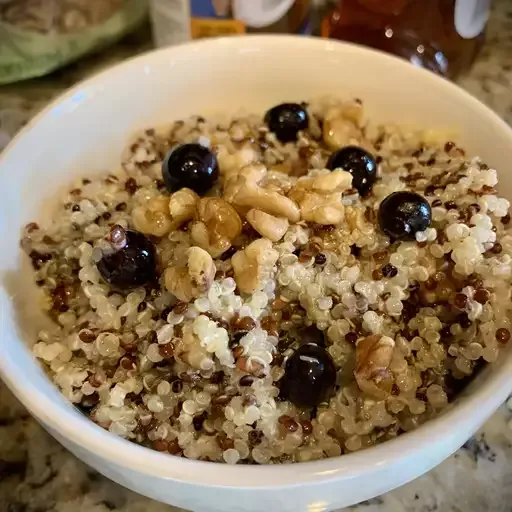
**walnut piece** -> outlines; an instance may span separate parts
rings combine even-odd
[[[323,225],[335,225],[341,223],[344,218],[345,207],[342,202],[342,193],[350,188],[352,183],[352,176],[350,173],[340,170],[331,171],[327,171],[317,176],[300,178],[288,195],[300,206],[301,219],[307,222],[312,222]]]
[[[369,229],[373,229],[373,226],[366,221],[364,213],[364,209],[359,207],[347,206],[345,209],[345,219],[346,223],[350,228],[352,232],[357,229],[364,232]]]
[[[208,252],[212,257],[217,258],[231,247],[232,241],[242,232],[242,222],[236,210],[227,202],[223,199],[215,197],[201,198],[197,205],[195,219],[191,228],[191,236],[194,242],[200,247]]]
[[[362,115],[362,106],[355,102],[350,102],[345,104],[336,106],[329,109],[325,115],[323,126],[323,137],[324,141],[329,148],[334,151],[339,149],[344,146],[348,145],[352,139],[356,139],[360,137],[359,125]]]
[[[283,217],[276,217],[256,209],[252,209],[246,214],[246,219],[257,232],[264,237],[269,239],[273,242],[279,241],[284,235],[289,227],[289,223],[287,219]]]
[[[198,247],[192,247],[187,250],[187,267],[169,267],[165,270],[164,277],[165,285],[167,289],[180,300],[184,302],[189,302],[194,298],[198,297],[206,293],[210,288],[214,280],[216,268],[212,258],[206,251]]]
[[[169,233],[173,227],[169,210],[168,198],[162,195],[149,200],[146,204],[135,207],[132,213],[132,218],[135,229],[145,234],[162,237]]]
[[[258,161],[258,153],[249,145],[244,145],[244,146],[232,154],[223,146],[220,147],[216,155],[219,166],[220,174],[225,176],[227,178],[237,174],[243,168]]]
[[[357,383],[359,387],[363,392],[380,399],[384,398],[391,393],[393,382],[393,376],[389,369],[392,359],[395,346],[394,340],[387,336],[375,334],[367,337],[359,341],[356,347],[356,364],[354,374]]]
[[[246,248],[235,253],[232,258],[232,262],[235,280],[239,289],[245,293],[251,293],[260,288],[262,282],[270,278],[275,264],[278,260],[279,254],[272,246],[272,242],[266,238],[262,238],[252,242]]]
[[[201,198],[192,190],[187,188],[183,188],[172,194],[169,201],[169,209],[172,226],[172,230],[178,229],[182,224],[193,219],[195,213],[197,204]]]
[[[196,370],[202,370],[204,364],[209,362],[213,366],[213,361],[206,348],[201,345],[200,341],[194,333],[192,324],[183,324],[182,336],[172,339],[175,347],[174,355],[176,359],[184,362]]]
[[[261,164],[253,164],[244,168],[238,173],[226,178],[224,192],[224,196],[229,203],[242,207],[254,208],[275,216],[287,218],[291,222],[298,222],[300,219],[300,212],[298,206],[290,199],[276,190],[264,188],[260,184],[266,176],[267,170],[265,166]]]

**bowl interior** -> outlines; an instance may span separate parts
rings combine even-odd
[[[512,160],[512,135],[510,129],[495,115],[452,84],[391,57],[354,46],[325,41],[284,37],[249,37],[202,42],[157,52],[132,60],[77,86],[48,108],[13,142],[0,158],[0,188],[4,193],[0,205],[0,234],[2,241],[0,256],[0,315],[2,326],[0,373],[17,395],[38,418],[68,436],[78,437],[88,448],[107,438],[63,400],[33,359],[22,340],[28,343],[42,319],[36,315],[30,276],[20,255],[18,240],[21,226],[42,217],[47,199],[76,173],[84,175],[107,171],[119,167],[121,151],[132,133],[142,128],[165,123],[195,114],[249,112],[261,111],[281,101],[299,101],[330,95],[363,98],[368,116],[380,121],[446,130],[473,155],[480,155],[488,164],[502,170],[499,192],[512,199],[512,176],[505,171]],[[455,424],[469,414],[461,431],[469,436],[512,389],[512,378],[507,376],[512,368],[512,359],[509,351],[496,365],[483,371],[448,413]],[[364,453],[310,467],[349,470],[344,459],[370,461]],[[432,436],[446,430],[441,417],[427,426]],[[383,447],[368,449],[381,459],[391,454]],[[288,470],[291,483],[300,480],[301,472]],[[404,449],[411,449],[412,443],[399,439],[388,444],[401,443]],[[126,452],[141,454],[137,447],[124,443]],[[151,454],[147,460],[163,462],[163,455]],[[111,444],[113,450],[121,446],[116,439]],[[81,425],[80,432],[72,431],[71,426]],[[422,432],[402,436],[410,439]],[[273,476],[265,484],[272,485]]]

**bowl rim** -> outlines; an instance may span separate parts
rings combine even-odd
[[[4,381],[22,403],[46,425],[64,438],[99,457],[147,475],[194,485],[241,489],[296,487],[306,484],[316,484],[343,478],[355,479],[376,470],[387,471],[406,463],[411,457],[421,452],[438,437],[460,437],[460,431],[471,435],[490,414],[496,410],[512,390],[512,354],[508,351],[507,358],[486,384],[460,400],[442,414],[411,432],[362,451],[321,460],[283,465],[232,465],[192,460],[161,453],[135,444],[114,435],[95,424],[79,412],[65,399],[55,400],[43,393],[29,378],[20,386],[16,361],[9,356],[0,358],[0,368]],[[277,46],[315,49],[319,53],[332,52],[366,54],[387,62],[390,68],[407,68],[410,75],[422,80],[425,84],[434,83],[452,95],[456,95],[473,108],[478,116],[487,118],[498,130],[505,133],[512,143],[512,128],[489,108],[460,87],[426,70],[418,68],[399,58],[357,45],[318,38],[283,35],[249,35],[196,41],[143,53],[99,72],[73,86],[57,97],[31,120],[13,139],[0,155],[0,169],[10,153],[34,127],[54,109],[75,95],[77,91],[100,84],[106,78],[144,63],[157,63],[189,51],[215,51],[223,47],[236,51],[247,47],[274,52]],[[451,453],[465,441],[465,437],[450,443]],[[16,341],[23,343],[19,336]]]

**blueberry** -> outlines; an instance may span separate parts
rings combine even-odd
[[[348,172],[352,175],[353,179],[352,186],[359,191],[360,196],[366,196],[370,191],[372,186],[376,179],[377,164],[373,156],[362,148],[355,146],[346,146],[332,154],[327,163],[327,168],[331,170],[340,168]]]
[[[308,129],[309,123],[309,117],[307,111],[302,105],[294,103],[284,103],[274,107],[267,112],[265,116],[265,122],[268,126],[271,132],[274,132],[279,141],[283,143],[297,141],[298,132]]]
[[[405,191],[395,192],[385,198],[380,205],[378,215],[378,219],[380,227],[387,235],[393,239],[404,240],[414,240],[416,232],[423,231],[429,227],[431,223],[431,209],[427,200],[420,195],[416,193]]]
[[[112,253],[105,253],[101,259],[97,264],[98,271],[106,282],[113,287],[117,289],[124,290],[146,285],[153,280],[156,274],[156,251],[151,241],[140,232],[128,230],[124,231],[118,226],[113,228],[111,235],[112,240],[115,228],[119,228],[115,240],[117,244]]]
[[[301,344],[315,344],[321,346],[325,346],[325,342],[324,333],[320,330],[314,325],[302,329],[303,330],[299,331],[300,341]]]
[[[332,359],[325,349],[315,344],[304,344],[286,361],[285,374],[281,381],[281,393],[289,400],[296,405],[302,407],[311,407],[316,406],[333,394],[336,383],[336,369]]]
[[[200,195],[206,193],[214,184],[218,177],[219,173],[218,163],[216,157],[208,148],[196,143],[191,143],[178,146],[174,148],[169,152],[164,161],[162,167],[162,176],[166,187],[171,193],[182,188],[190,188]]]

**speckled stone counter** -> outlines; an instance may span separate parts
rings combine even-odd
[[[26,411],[0,383],[0,512],[172,512],[178,510],[150,500],[116,485],[86,466],[65,450],[33,421]],[[510,425],[512,414],[505,404],[464,447],[434,470],[404,487],[351,508],[359,512],[512,512],[512,430]],[[49,77],[0,88],[0,150],[23,124],[54,97],[80,79],[114,63],[151,47],[149,30],[145,27],[122,43],[98,56],[90,57]],[[498,0],[495,6],[488,28],[487,42],[471,73],[460,80],[460,84],[512,123],[512,1]]]

